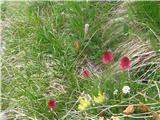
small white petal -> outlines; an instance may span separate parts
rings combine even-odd
[[[116,95],[118,94],[118,90],[116,90],[118,89],[114,90],[113,94]]]
[[[122,88],[122,92],[125,94],[130,93],[130,87],[129,86],[125,86]]]

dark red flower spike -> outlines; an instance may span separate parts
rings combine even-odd
[[[82,77],[90,77],[90,72],[87,70],[83,70],[81,74]]]
[[[51,98],[48,102],[48,108],[50,109],[54,109],[56,106],[56,100],[52,99]]]
[[[119,62],[119,66],[122,70],[126,70],[126,69],[130,68],[131,64],[131,62],[128,57],[124,56],[120,58]]]
[[[103,53],[102,58],[102,62],[105,64],[107,64],[113,60],[113,55],[111,51],[107,51]]]

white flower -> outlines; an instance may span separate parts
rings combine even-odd
[[[3,112],[1,113],[0,114],[0,120],[7,120],[7,115]]]
[[[130,93],[130,87],[128,86],[123,86],[122,91],[124,94]]]
[[[118,94],[118,90],[116,90],[118,89],[114,90],[113,94],[116,95]]]

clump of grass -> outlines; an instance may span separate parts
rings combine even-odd
[[[160,23],[159,21],[160,13],[160,7],[159,2],[155,1],[144,1],[140,2],[137,2],[133,3],[129,9],[130,12],[128,12],[129,14],[129,16],[131,20],[135,20],[136,18],[136,23],[137,21],[139,27],[141,26],[143,28],[147,31],[149,32],[145,32],[149,35],[150,41],[150,42],[153,48],[157,50],[160,48],[160,41],[159,36],[160,36],[159,32],[160,33],[158,25],[159,27]]]
[[[148,30],[146,33],[145,29],[135,28],[137,24],[126,17],[126,12],[121,16],[119,9],[124,10],[123,5],[127,5],[122,2],[37,2],[19,2],[15,3],[11,2],[6,2],[4,16],[9,19],[9,26],[4,29],[3,36],[7,45],[2,61],[2,87],[3,85],[2,94],[2,109],[7,111],[10,118],[21,119],[83,119],[98,119],[98,115],[99,111],[105,111],[106,116],[110,117],[116,114],[120,117],[128,120],[133,118],[126,118],[122,114],[123,108],[129,104],[137,105],[140,101],[150,105],[155,112],[159,108],[155,105],[159,104],[159,88],[160,84],[157,80],[159,73],[159,54],[151,48],[150,41],[144,42],[146,38],[145,35],[152,36]],[[107,101],[101,105],[92,106],[84,112],[77,111],[78,97],[83,93],[87,93],[92,97],[97,95],[99,89],[105,92],[107,96]],[[132,71],[124,72],[117,70],[117,60],[124,55],[129,56],[135,64],[131,70]],[[110,48],[114,53],[114,62],[110,65],[103,65],[101,62],[101,56],[104,51]],[[53,98],[57,100],[57,107],[52,112],[48,109],[47,104],[48,100]],[[89,69],[93,77],[84,79],[80,78],[80,73],[83,68]],[[125,84],[131,87],[131,92],[129,96],[123,97],[120,91]],[[144,57],[145,57],[146,61],[139,63],[137,63],[138,58],[146,52],[151,52],[155,53]],[[148,84],[139,83],[140,76],[145,76],[145,79],[152,79]],[[84,30],[85,24],[89,24],[89,31],[85,34]],[[120,93],[115,97],[113,93],[116,88]],[[74,41],[78,41],[78,49],[73,46]],[[148,64],[146,63],[156,62],[156,65]],[[94,72],[95,67],[99,67],[98,71]],[[137,34],[136,38],[140,38],[140,40],[135,39],[135,34]],[[117,15],[112,15],[117,11]],[[138,21],[137,17],[133,20]],[[156,38],[150,37],[151,40]],[[110,20],[116,20],[113,22]]]

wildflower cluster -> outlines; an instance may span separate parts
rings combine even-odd
[[[90,96],[90,100],[89,98],[88,100],[86,96],[81,96],[79,97],[79,101],[78,110],[83,111],[87,108],[93,104],[90,103],[102,104],[105,100],[106,96],[104,91],[103,93],[100,89],[97,96],[93,96],[93,100]],[[130,59],[126,56],[124,56],[120,58],[119,61],[119,68],[122,70],[126,70],[130,68],[131,67],[131,63]],[[102,63],[104,64],[108,64],[112,62],[114,58],[113,59],[113,54],[112,52],[108,50],[109,51],[105,51],[102,55]],[[91,72],[87,69],[83,69],[85,70],[82,70],[81,74],[82,78],[90,78],[91,76]],[[124,86],[122,89],[122,94],[125,95],[130,93],[130,87],[128,86]],[[113,93],[113,95],[117,95],[118,94],[118,90],[116,89]]]
[[[78,110],[83,111],[90,106],[91,106],[91,103],[95,103],[100,104],[104,102],[105,100],[105,93],[103,93],[100,91],[99,90],[98,96],[93,96],[93,100],[90,95],[84,95],[79,97],[79,101]]]
[[[84,95],[79,97],[79,99],[78,110],[83,111],[87,109],[88,107],[92,105],[92,102],[94,106],[96,104],[100,104],[104,103],[104,102],[106,98],[105,92],[103,92],[100,90],[99,89],[98,94],[99,95],[91,97],[90,95]],[[122,57],[121,57],[119,61],[119,65],[120,69],[125,70],[131,67],[131,62],[128,57],[124,56]],[[102,56],[102,63],[105,64],[109,64],[113,59],[113,53],[110,51],[105,51]],[[52,110],[52,109],[56,108],[57,102],[56,104],[56,100],[52,99],[51,98],[48,102],[48,108]],[[81,73],[81,76],[84,78],[89,78],[91,77],[91,73],[88,69],[84,69]],[[129,86],[125,86],[122,88],[122,92],[124,95],[130,93],[130,88]],[[119,94],[117,89],[112,93],[115,95]]]
[[[78,110],[83,111],[87,109],[88,107],[92,105],[92,102],[94,106],[96,104],[100,104],[104,103],[104,102],[106,98],[105,92],[103,92],[100,90],[99,89],[98,94],[99,95],[91,97],[90,95],[84,95],[79,97],[79,99]],[[119,61],[119,65],[120,69],[125,70],[131,67],[131,62],[128,57],[124,56],[122,57],[121,57]],[[109,64],[113,59],[113,53],[110,51],[105,51],[102,56],[102,63],[105,64]],[[51,109],[51,110],[56,108],[57,104],[56,100],[52,99],[51,99],[49,100],[48,101],[48,108]],[[81,74],[82,78],[90,78],[91,76],[91,72],[87,69],[83,69],[85,70],[82,70]],[[129,86],[125,86],[122,88],[122,92],[124,95],[130,93],[130,88]],[[112,93],[115,95],[119,94],[117,89]]]

